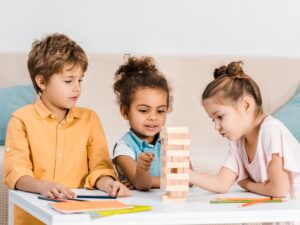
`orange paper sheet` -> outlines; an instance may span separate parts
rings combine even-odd
[[[49,203],[53,209],[54,209],[59,212],[66,213],[73,213],[80,212],[89,211],[102,210],[100,211],[119,209],[124,209],[133,208],[133,206],[129,205],[128,205],[117,200],[105,200],[101,201],[71,201],[65,202]]]

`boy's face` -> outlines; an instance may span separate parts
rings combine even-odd
[[[124,118],[129,120],[130,127],[140,139],[148,141],[149,143],[153,143],[155,135],[159,133],[164,125],[166,120],[166,116],[168,108],[167,105],[167,93],[162,90],[150,88],[146,88],[138,90],[134,93],[133,99],[128,113],[126,114],[123,113]]]
[[[203,101],[203,106],[205,110],[209,116],[213,121],[216,129],[220,134],[222,136],[232,141],[236,140],[243,136],[247,134],[250,126],[250,118],[247,113],[247,109],[242,101],[237,102],[235,105],[230,104],[222,103],[213,97]]]
[[[75,106],[78,99],[79,99],[81,92],[81,83],[83,76],[83,71],[79,65],[66,65],[62,71],[51,76],[47,83],[41,84],[42,93],[41,95],[41,99],[46,106],[49,110],[57,115],[60,119],[64,118],[66,111],[71,108]]]

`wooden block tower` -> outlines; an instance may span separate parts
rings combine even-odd
[[[161,142],[161,181],[160,188],[166,192],[162,197],[162,201],[167,201],[182,202],[186,200],[189,189],[189,150],[190,140],[189,135],[189,131],[187,127],[167,127],[163,128],[160,134]]]

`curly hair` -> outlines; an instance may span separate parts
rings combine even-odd
[[[135,92],[140,89],[149,88],[159,89],[165,91],[167,94],[167,104],[169,111],[171,107],[171,99],[170,92],[171,90],[166,79],[162,73],[158,70],[152,57],[142,57],[138,58],[133,56],[128,56],[127,60],[124,64],[119,67],[114,76],[115,81],[113,86],[114,92],[116,95],[118,104],[125,109],[126,112],[128,112],[134,96]]]
[[[46,83],[52,75],[56,73],[61,72],[65,65],[79,65],[84,72],[86,71],[88,64],[87,56],[84,51],[76,42],[72,40],[67,36],[63,34],[54,33],[54,34],[49,35],[40,40],[35,40],[32,45],[32,48],[28,56],[27,66],[28,68],[33,85],[37,93],[42,93],[35,80],[36,75],[42,75]]]

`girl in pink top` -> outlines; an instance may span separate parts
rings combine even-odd
[[[222,66],[214,71],[214,80],[208,84],[202,95],[202,104],[210,118],[213,120],[216,130],[224,137],[230,140],[230,148],[226,159],[218,174],[214,175],[206,175],[197,173],[193,171],[190,172],[190,182],[204,189],[214,192],[223,193],[227,191],[235,181],[243,188],[249,191],[266,196],[300,198],[300,144],[285,126],[278,120],[270,116],[265,115],[262,108],[262,101],[259,88],[253,79],[249,76],[245,74],[241,66],[242,62],[233,62],[226,66]]]

